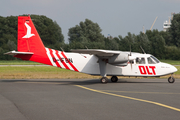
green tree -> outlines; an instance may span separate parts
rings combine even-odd
[[[168,44],[174,45],[178,47],[180,47],[180,12],[179,14],[175,14],[172,21],[170,22],[172,23],[171,26],[168,31],[169,33],[169,40]]]
[[[56,22],[51,19],[46,17],[46,16],[35,15],[31,15],[31,18],[42,40],[45,46],[48,47],[56,49],[61,49],[59,48],[65,46],[64,41],[64,37],[62,34],[61,28],[59,26]],[[6,55],[3,54],[11,50],[16,50],[17,40],[17,22],[18,18],[17,16],[13,16],[5,17],[0,16],[0,49],[1,47],[0,55],[0,59],[4,59],[8,60],[11,59],[15,59],[14,57]],[[28,15],[23,15],[26,16]]]
[[[61,29],[55,20],[53,23],[53,20],[42,15],[41,16],[37,15],[31,15],[31,19],[32,19],[35,26],[45,46],[48,47],[52,48],[57,49],[56,44],[60,44],[59,43],[63,44],[64,42],[64,37],[62,33]]]
[[[164,57],[164,55],[165,51],[164,53],[165,49],[165,41],[163,37],[159,35],[155,35],[151,42],[151,54],[152,54],[158,58],[163,59]]]
[[[105,44],[105,49],[110,50],[119,50],[119,42],[118,44],[119,40],[118,38],[109,39],[111,38],[104,38]]]
[[[15,41],[8,40],[7,45],[9,49],[9,51],[16,50],[17,46],[14,42]]]
[[[140,48],[140,46],[143,48],[146,53],[151,53],[151,47],[150,46],[151,44],[149,40],[147,35],[141,32],[139,33],[141,34],[137,35],[137,38],[135,44],[135,49],[133,49],[137,52],[141,52],[140,53],[142,52]]]
[[[179,60],[180,60],[180,49],[175,46],[165,46],[165,49],[164,54],[165,52],[164,57],[166,59]]]
[[[119,49],[122,51],[130,51],[130,47],[131,47],[131,51],[134,51],[135,47],[135,44],[137,40],[137,38],[135,34],[130,34],[132,33],[128,32],[128,35],[123,38],[123,37],[119,35],[118,38],[119,36]]]
[[[80,22],[78,26],[77,24],[75,27],[70,28],[68,33],[69,39],[69,43],[72,44],[76,44],[74,43],[79,42],[83,45],[89,47],[87,48],[91,48],[95,46],[99,48],[101,48],[97,46],[101,45],[99,46],[103,47],[105,46],[102,46],[102,42],[104,41],[104,37],[101,33],[102,30],[101,29],[97,23],[95,23],[88,19],[85,19],[85,22]],[[97,43],[100,42],[101,44]],[[97,45],[98,44],[100,45]]]

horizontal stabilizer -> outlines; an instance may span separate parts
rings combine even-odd
[[[14,56],[19,54],[24,55],[33,55],[35,53],[29,52],[21,52],[15,51],[11,51],[3,54],[13,55]]]

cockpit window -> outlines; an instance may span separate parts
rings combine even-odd
[[[153,56],[149,56],[157,63],[161,62],[155,57]]]
[[[145,64],[145,58],[136,58],[136,64]]]
[[[156,62],[150,57],[147,58],[148,64],[156,64]]]

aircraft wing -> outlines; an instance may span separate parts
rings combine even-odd
[[[29,52],[21,52],[15,51],[11,51],[3,54],[13,55],[14,56],[19,54],[24,55],[31,55],[35,53]]]
[[[117,55],[121,53],[121,51],[114,51],[108,50],[94,49],[72,49],[74,50],[70,50],[75,53],[88,54],[93,55],[91,54],[101,57],[110,57],[116,54],[117,54]]]

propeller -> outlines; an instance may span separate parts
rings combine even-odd
[[[132,68],[132,61],[137,58],[133,57],[135,56],[132,56],[131,49],[131,44],[130,46],[130,52],[129,57],[129,61],[131,65],[131,70]]]

